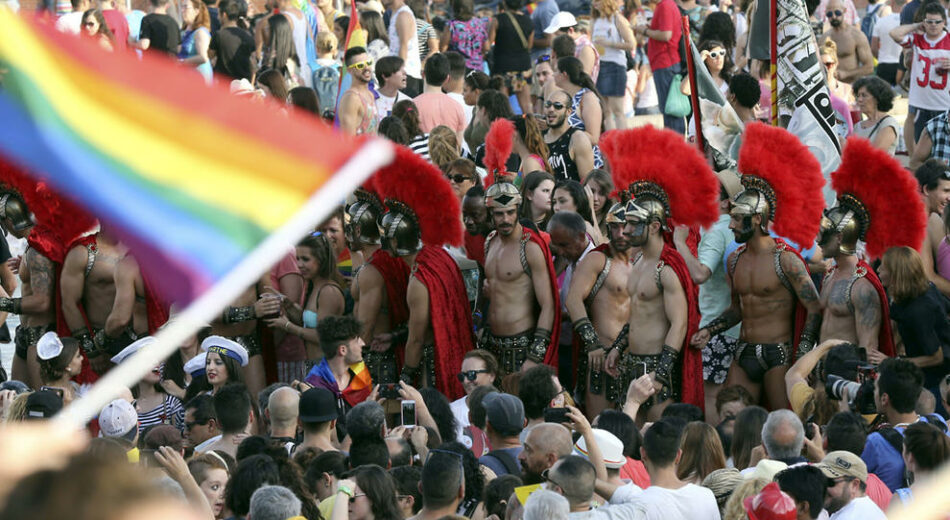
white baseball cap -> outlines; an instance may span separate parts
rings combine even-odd
[[[550,34],[555,34],[558,30],[576,26],[578,23],[574,15],[566,11],[561,11],[554,16],[548,26],[544,30],[545,33]]]
[[[123,399],[115,399],[103,408],[99,415],[98,420],[101,434],[106,437],[128,437],[131,432],[137,428],[138,424],[138,415],[132,404]]]

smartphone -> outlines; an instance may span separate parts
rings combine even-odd
[[[814,431],[815,423],[813,422],[807,422],[805,426],[805,433],[806,437],[810,440],[813,440],[815,432]]]
[[[49,391],[54,393],[58,395],[61,400],[64,396],[64,390],[61,388],[46,386],[41,386],[39,391]]]
[[[634,364],[632,368],[633,374],[633,379],[637,379],[648,373],[647,372],[647,366],[646,362],[639,362]]]
[[[395,383],[385,383],[379,385],[379,391],[378,393],[379,397],[389,399],[399,399],[399,385]]]
[[[570,410],[567,408],[546,408],[543,412],[543,417],[545,422],[562,424],[563,423],[572,422],[566,417]]]
[[[402,426],[416,426],[416,410],[415,406],[416,404],[414,400],[403,400],[401,403],[401,410]]]

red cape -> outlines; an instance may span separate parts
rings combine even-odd
[[[871,283],[878,295],[880,300],[882,315],[878,341],[878,347],[880,351],[889,357],[894,357],[896,353],[891,327],[891,321],[889,315],[889,300],[878,276],[875,272],[863,259],[858,262],[858,269],[863,268],[866,270],[865,279]]]
[[[539,246],[544,256],[554,304],[554,319],[551,330],[551,339],[544,359],[544,363],[557,369],[558,360],[559,337],[561,321],[561,305],[559,297],[559,289],[551,252],[548,243],[540,234],[528,229],[523,228],[523,232],[527,235],[528,239]],[[576,358],[576,348],[574,357]],[[577,367],[576,362],[573,366]]]
[[[436,388],[451,401],[464,395],[464,389],[456,377],[465,353],[474,347],[473,328],[467,294],[460,270],[452,257],[442,247],[426,245],[417,255],[413,275],[421,283],[427,288],[429,297],[430,317],[435,343],[435,354]]]
[[[147,313],[148,329],[148,333],[152,335],[156,334],[157,330],[167,322],[169,317],[169,307],[167,303],[162,300],[154,289],[147,276],[141,272],[145,294],[145,300]]]
[[[690,347],[689,340],[698,329],[700,318],[698,306],[698,287],[693,282],[689,274],[687,266],[681,255],[668,243],[664,243],[664,247],[659,259],[674,271],[682,286],[687,299],[687,306],[688,310],[686,335],[680,349],[682,356],[682,381],[681,402],[693,404],[704,410],[704,402],[702,359],[701,350]]]
[[[486,236],[481,234],[474,235],[466,231],[463,234],[464,244],[466,255],[469,259],[477,262],[480,266],[484,267],[485,257],[485,244]]]
[[[405,262],[380,248],[365,262],[379,271],[384,281],[386,292],[390,330],[408,321],[409,313],[406,296],[406,291],[409,280],[409,268]],[[401,369],[404,353],[404,342],[394,346],[397,360],[397,371]]]

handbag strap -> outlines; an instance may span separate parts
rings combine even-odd
[[[522,45],[525,49],[528,49],[528,43],[526,38],[517,20],[513,14],[509,11],[505,11],[505,13],[510,20],[516,31],[521,41]]]
[[[883,118],[879,119],[877,123],[874,126],[871,131],[868,135],[868,138],[871,139],[874,135],[878,128],[884,120],[891,116],[885,115]]]

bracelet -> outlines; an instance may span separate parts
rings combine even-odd
[[[252,320],[256,318],[255,310],[253,306],[248,306],[244,307],[228,307],[223,314],[222,321],[225,324],[233,324]]]
[[[343,493],[352,498],[354,496],[354,492],[347,486],[343,485],[339,485],[338,490],[337,488],[337,493]]]

